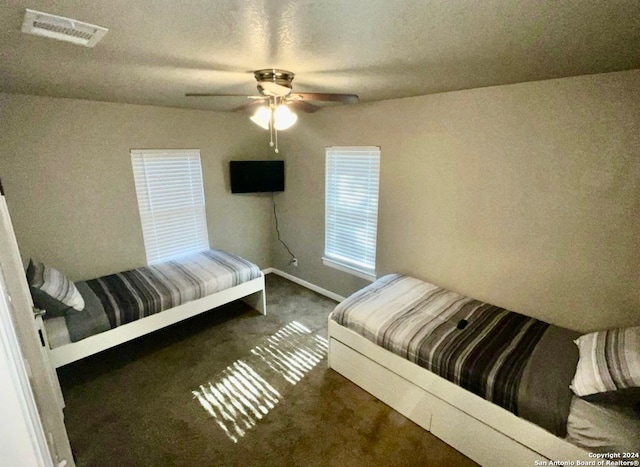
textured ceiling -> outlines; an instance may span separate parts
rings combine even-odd
[[[0,90],[8,92],[176,107],[227,110],[246,103],[243,98],[186,98],[184,92],[256,93],[252,71],[261,68],[283,68],[295,72],[294,90],[357,93],[363,102],[487,86],[577,75],[640,68],[640,0],[204,0],[42,0],[20,1],[6,0],[0,3]],[[108,35],[92,49],[20,33],[25,7],[93,23],[110,29]]]

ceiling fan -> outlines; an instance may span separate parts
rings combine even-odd
[[[262,104],[251,117],[252,121],[263,128],[269,130],[271,135],[270,146],[275,148],[275,153],[279,152],[277,144],[277,131],[289,128],[297,121],[297,115],[290,110],[289,105],[304,112],[311,113],[321,109],[309,101],[320,101],[353,104],[358,102],[357,94],[333,93],[293,92],[292,83],[295,73],[279,69],[263,69],[253,72],[257,83],[258,95],[206,93],[185,93],[186,97],[244,97]],[[254,104],[240,106],[241,110]]]

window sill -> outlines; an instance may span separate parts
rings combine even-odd
[[[324,265],[356,276],[372,282],[376,280],[375,274],[370,274],[340,263],[334,260],[323,257],[322,260]]]

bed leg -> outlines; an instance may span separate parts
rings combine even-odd
[[[261,314],[266,315],[266,302],[264,290],[247,296],[241,299],[244,302],[261,313]]]
[[[261,313],[261,314],[266,315],[266,292],[265,287],[263,282],[262,290],[249,295],[241,299],[244,302]],[[264,282],[264,276],[263,279]]]
[[[330,331],[331,321],[331,316],[328,317],[327,336],[328,345],[327,354],[327,368],[330,369],[332,368],[331,363],[331,346],[332,340]]]

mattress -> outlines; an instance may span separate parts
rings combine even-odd
[[[578,351],[573,342],[580,333],[547,324],[541,321],[479,301],[407,276],[392,274],[383,277],[340,303],[332,313],[331,319],[385,348],[514,413],[539,425],[558,436],[564,437],[572,396],[569,388],[578,360]]]
[[[573,397],[567,425],[567,440],[574,444],[579,446],[590,452],[605,453],[633,453],[633,455],[628,455],[627,460],[631,462],[638,460],[638,453],[640,453],[640,414],[630,407],[616,404],[590,402],[575,396]]]
[[[63,318],[52,318],[44,321],[52,348],[82,339],[207,296],[260,277],[261,273],[257,265],[241,257],[219,250],[212,249],[182,257],[175,260],[113,274],[86,281],[81,281],[74,283],[85,301],[85,308],[81,311],[69,309]]]

